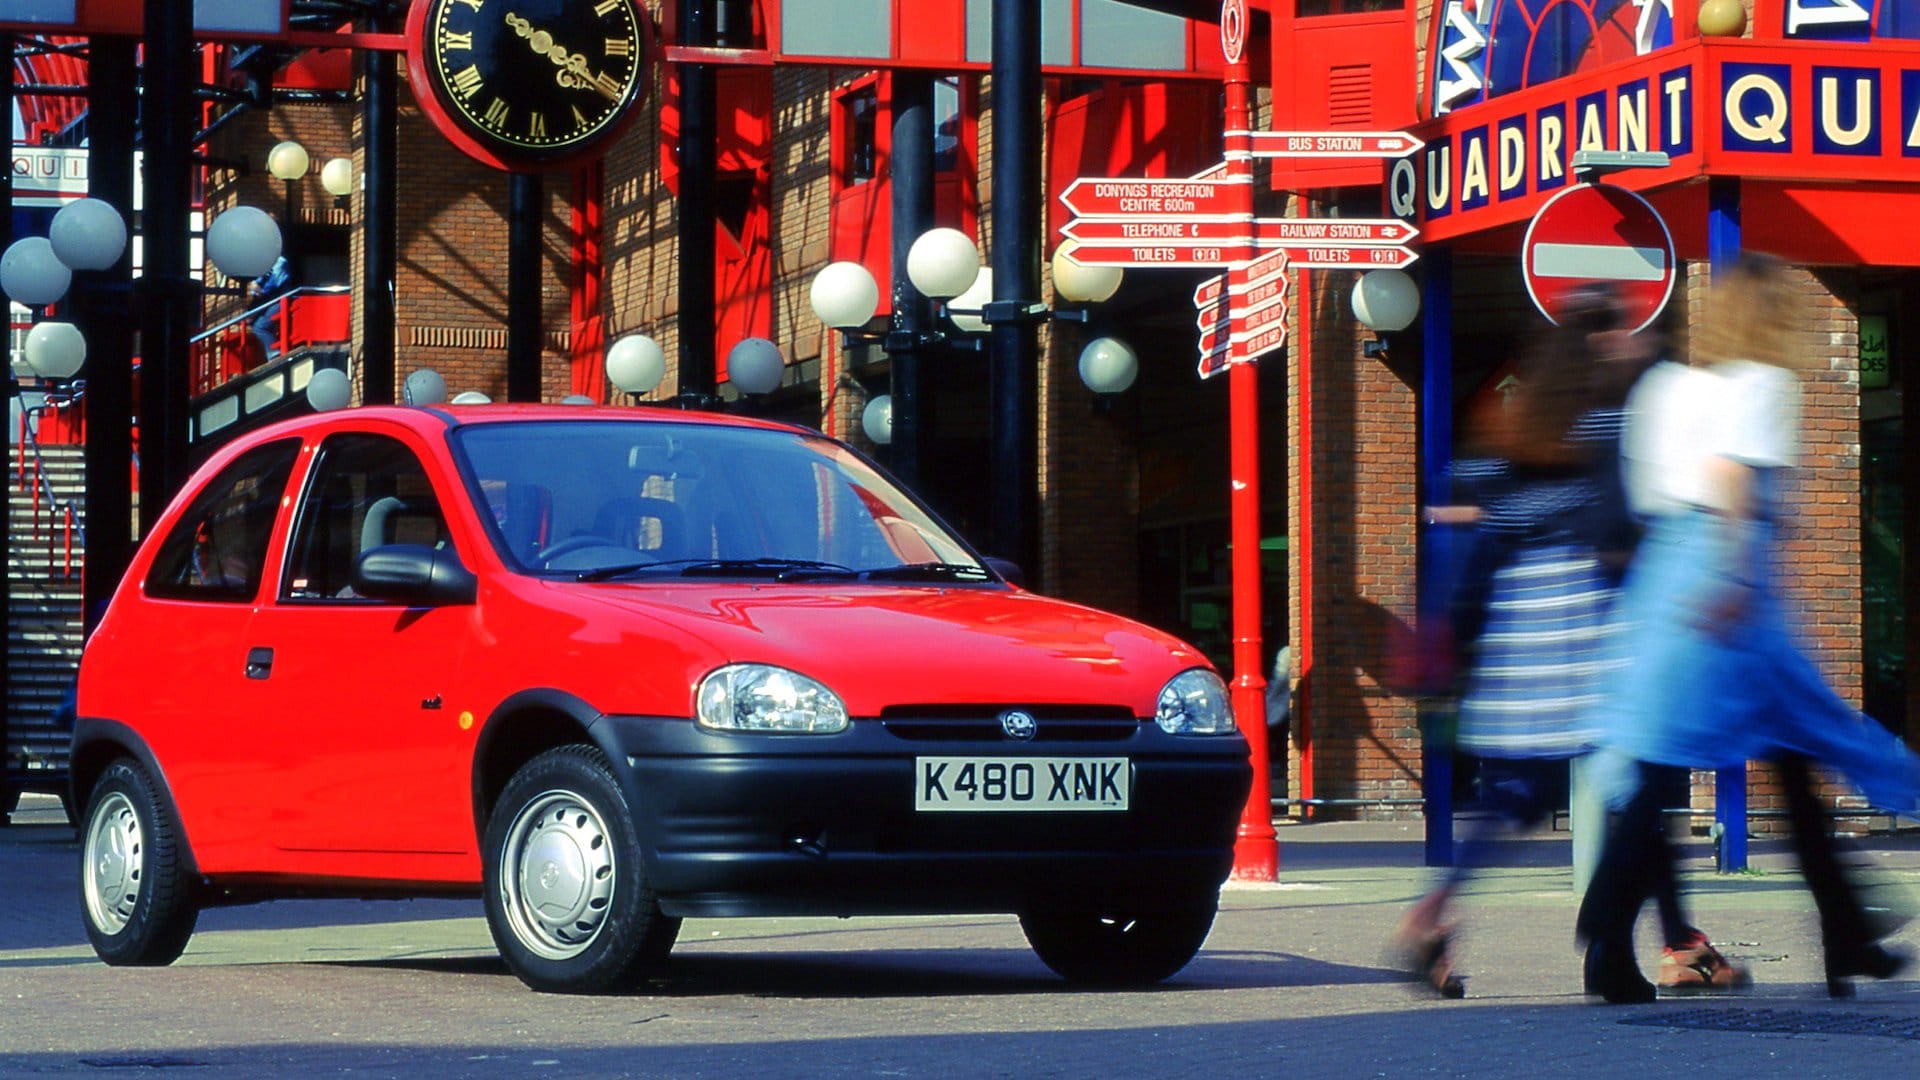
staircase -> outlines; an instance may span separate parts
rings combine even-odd
[[[7,614],[8,695],[5,704],[4,773],[0,773],[0,824],[22,790],[62,794],[66,783],[71,719],[61,708],[73,685],[82,646],[82,564],[84,449],[76,445],[43,445],[38,452],[43,481],[36,505],[34,452],[28,449],[26,490],[20,485],[18,447],[13,447],[7,479],[10,504],[7,555],[10,605]],[[65,520],[69,503],[74,508],[70,558]]]

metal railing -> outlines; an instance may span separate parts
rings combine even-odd
[[[212,326],[191,338],[191,393],[198,398],[235,379],[284,357],[302,347],[343,343],[350,340],[351,288],[342,286],[302,286],[255,305]],[[271,313],[276,331],[274,354],[269,356],[252,330],[254,321]]]
[[[29,543],[41,539],[43,510],[47,518],[46,539],[50,574],[56,559],[61,564],[60,577],[67,581],[75,576],[74,553],[76,535],[83,550],[85,545],[84,525],[81,521],[74,497],[60,498],[54,489],[38,440],[39,417],[56,408],[79,408],[84,398],[84,388],[56,395],[49,394],[48,398],[37,404],[22,404],[19,415],[15,481],[22,492],[29,493],[31,510],[28,534]]]

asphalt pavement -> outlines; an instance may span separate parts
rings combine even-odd
[[[0,842],[0,1075],[373,1076],[967,1077],[1262,1076],[1620,1076],[1653,1071],[1784,1077],[1909,1077],[1920,1062],[1920,971],[1863,986],[1852,1001],[1827,999],[1811,902],[1777,841],[1757,841],[1750,873],[1714,875],[1705,841],[1689,844],[1685,883],[1697,922],[1756,977],[1743,996],[1674,998],[1643,1006],[1600,1007],[1581,996],[1567,833],[1513,842],[1460,898],[1460,954],[1469,996],[1442,1002],[1407,983],[1385,947],[1399,913],[1430,884],[1418,822],[1282,825],[1279,881],[1229,885],[1208,947],[1176,977],[1151,990],[1089,991],[1060,982],[1031,955],[1012,917],[689,920],[667,975],[635,993],[587,999],[530,993],[500,964],[475,901],[292,901],[206,911],[183,959],[165,969],[107,969],[87,948],[77,908],[77,847],[56,803],[32,801]],[[1920,832],[1878,833],[1861,842],[1876,905],[1898,907],[1920,890]],[[1651,975],[1659,952],[1644,919],[1641,961]],[[1912,923],[1891,940],[1920,950]]]

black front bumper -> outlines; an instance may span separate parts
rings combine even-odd
[[[1015,912],[1041,905],[1170,909],[1209,904],[1231,868],[1236,830],[1251,780],[1247,745],[1239,736],[1175,737],[1146,721],[1119,738],[1067,743],[904,739],[876,721],[856,720],[849,731],[834,735],[729,735],[710,732],[685,719],[609,716],[595,725],[595,735],[613,761],[640,829],[649,879],[668,914],[691,916]],[[915,810],[915,758],[921,756],[1126,757],[1130,773],[1128,809],[1121,811],[928,812]]]

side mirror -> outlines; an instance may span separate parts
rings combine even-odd
[[[414,606],[437,606],[474,603],[477,592],[477,578],[461,564],[452,548],[431,548],[419,545],[394,544],[368,549],[357,558],[351,576],[353,590],[364,597]]]
[[[983,560],[987,567],[1000,577],[1012,584],[1023,589],[1027,587],[1024,573],[1021,567],[1015,561],[993,556],[986,556]]]

